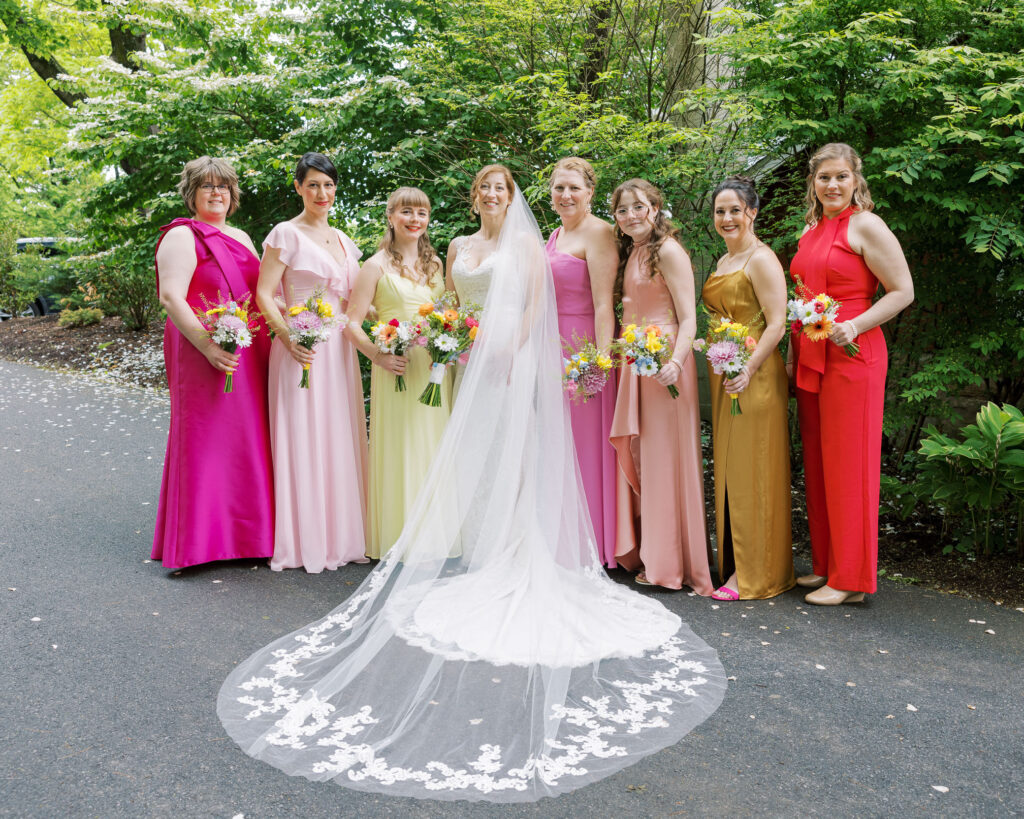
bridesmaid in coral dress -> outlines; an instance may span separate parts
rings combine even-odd
[[[297,162],[294,187],[303,199],[304,210],[297,218],[278,224],[265,239],[257,293],[259,306],[276,336],[270,355],[269,393],[271,436],[274,464],[276,511],[275,541],[271,569],[278,570],[303,566],[311,574],[353,562],[365,562],[365,535],[367,444],[361,380],[355,350],[337,326],[329,339],[310,351],[291,340],[276,300],[280,293],[288,305],[294,305],[320,290],[337,317],[343,315],[348,294],[357,274],[359,251],[346,234],[329,226],[327,217],[335,198],[337,172],[328,157],[308,152]],[[303,366],[310,365],[310,388],[299,389]]]
[[[158,296],[168,315],[163,341],[171,406],[171,419],[151,558],[172,569],[223,559],[269,557],[273,549],[273,494],[266,392],[269,339],[263,328],[254,333],[253,345],[234,355],[212,342],[192,311],[227,298],[242,299],[256,288],[258,260],[254,244],[244,232],[225,223],[238,206],[239,192],[235,170],[224,160],[204,156],[186,164],[178,188],[193,218],[179,218],[162,228],[156,251]],[[234,373],[232,393],[223,393],[225,374]]]
[[[420,321],[419,307],[437,300],[445,290],[443,269],[426,232],[430,218],[430,201],[419,188],[403,187],[391,194],[386,207],[387,228],[379,251],[361,267],[349,302],[347,336],[372,361],[369,444],[368,557],[383,558],[397,540],[416,499],[450,414],[450,380],[446,378],[439,407],[426,406],[418,400],[430,376],[430,356],[425,347],[414,346],[402,357],[381,352],[360,327],[370,305],[375,307],[379,321]],[[406,390],[396,391],[397,375],[405,376]]]
[[[794,586],[791,528],[790,474],[787,377],[778,345],[786,330],[786,277],[774,252],[757,238],[753,227],[760,203],[752,179],[731,176],[717,186],[711,197],[715,230],[724,238],[728,251],[703,287],[702,300],[713,317],[732,319],[748,326],[758,344],[742,372],[728,380],[708,369],[712,402],[715,500],[718,573],[724,584],[711,596],[718,600],[763,599],[778,595]],[[739,395],[742,414],[732,416],[730,394]]]
[[[624,568],[638,572],[637,583],[679,589],[685,584],[704,597],[712,593],[707,534],[705,524],[696,369],[691,350],[696,328],[695,299],[692,267],[663,211],[661,192],[647,181],[635,178],[620,185],[612,195],[612,208],[618,235],[624,324],[656,324],[675,338],[672,358],[657,375],[641,377],[622,367],[610,440],[616,449],[620,474],[618,482],[617,560]],[[666,387],[675,385],[680,395],[674,400]]]
[[[596,175],[591,165],[584,159],[569,156],[556,164],[549,183],[553,208],[563,223],[552,234],[547,243],[547,253],[552,269],[558,313],[559,333],[564,343],[570,344],[577,338],[594,342],[599,350],[608,350],[614,333],[613,293],[618,258],[612,227],[589,211],[596,184]],[[608,440],[615,406],[615,379],[613,373],[602,392],[585,403],[571,403],[570,410],[573,437],[594,532],[597,551],[602,563],[609,568],[615,568],[615,489],[617,468],[614,449]]]
[[[796,392],[805,463],[806,498],[814,573],[797,579],[798,585],[818,589],[806,595],[805,602],[821,605],[860,602],[877,588],[877,548],[881,445],[887,350],[881,326],[913,301],[913,281],[898,240],[875,213],[858,155],[846,143],[824,145],[811,159],[808,180],[806,228],[790,268],[814,294],[825,293],[843,303],[828,340],[812,341],[794,328],[789,369],[795,365]],[[856,341],[861,349],[849,357],[843,347]],[[872,305],[880,283],[886,294]]]

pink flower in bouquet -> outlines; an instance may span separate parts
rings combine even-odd
[[[744,343],[747,350],[752,352],[756,349],[757,345],[757,341],[751,336],[746,336]]]
[[[290,323],[290,328],[296,332],[318,331],[323,325],[323,321],[317,314],[307,310],[300,313],[292,317]]]
[[[580,379],[580,386],[585,395],[595,395],[603,389],[607,381],[608,375],[606,371],[597,367],[591,367],[584,371]]]
[[[703,352],[706,348],[707,344],[706,340],[702,338],[697,338],[692,344],[693,349],[699,352]]]
[[[467,316],[465,322],[467,327],[471,328],[479,326],[479,322],[472,316]]]
[[[716,373],[720,373],[722,369],[731,364],[735,357],[738,349],[734,343],[727,341],[722,341],[709,345],[706,350],[706,357],[708,362],[712,367]]]

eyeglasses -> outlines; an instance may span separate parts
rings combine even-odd
[[[202,191],[207,194],[215,192],[224,194],[230,192],[231,186],[227,184],[216,184],[216,185],[207,183],[199,186]]]
[[[631,213],[635,216],[644,216],[649,210],[650,206],[642,203],[635,203],[630,207],[623,206],[615,209],[614,214],[615,218],[624,218]]]

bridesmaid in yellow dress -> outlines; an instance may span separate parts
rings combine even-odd
[[[362,266],[349,302],[347,334],[352,342],[372,361],[369,440],[368,557],[383,558],[398,538],[417,495],[450,413],[450,388],[442,390],[442,406],[430,407],[417,401],[428,381],[430,362],[428,351],[415,345],[402,357],[381,352],[360,327],[372,303],[380,321],[419,321],[419,307],[440,297],[445,287],[442,267],[427,234],[431,205],[425,193],[415,187],[401,187],[390,196],[386,209],[387,228],[378,252]],[[395,391],[397,375],[405,375],[406,391]]]
[[[720,183],[711,196],[714,226],[728,248],[702,290],[702,299],[713,317],[727,317],[747,325],[759,344],[741,374],[727,381],[709,369],[712,403],[714,472],[718,574],[727,581],[711,596],[718,600],[761,599],[773,597],[795,586],[792,552],[787,376],[777,346],[785,331],[787,293],[784,271],[773,251],[757,239],[753,227],[760,202],[752,180],[735,175]],[[731,416],[729,393],[739,394],[742,414]]]

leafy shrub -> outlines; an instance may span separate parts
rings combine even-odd
[[[58,319],[58,323],[61,327],[70,328],[78,328],[88,326],[99,323],[102,319],[104,315],[100,309],[91,307],[72,308],[68,307],[61,311]]]
[[[144,331],[158,315],[161,308],[157,300],[151,247],[133,250],[124,246],[108,251],[74,257],[68,261],[75,266],[78,279],[88,296],[90,287],[98,294],[98,305],[106,315],[120,316],[126,329]]]
[[[0,225],[0,309],[16,316],[27,310],[38,295],[33,277],[27,276],[23,262],[15,255],[17,234],[14,227],[9,224]]]
[[[975,424],[964,426],[959,440],[943,435],[934,426],[926,427],[919,451],[923,459],[918,466],[918,490],[922,497],[929,497],[938,503],[944,516],[944,533],[959,536],[959,540],[946,546],[943,551],[946,555],[954,550],[969,553],[980,547],[986,556],[992,553],[994,545],[1001,543],[1004,550],[1009,551],[1014,531],[1017,554],[1024,558],[1024,534],[1021,527],[1024,514],[1024,414],[1010,403],[999,406],[990,401],[978,411]],[[992,537],[1002,535],[1001,541]]]

